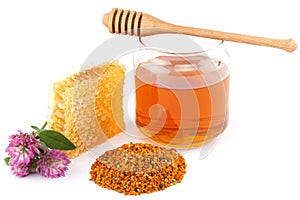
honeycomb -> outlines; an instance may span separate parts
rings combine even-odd
[[[65,135],[69,140],[75,144],[76,149],[70,151],[66,151],[67,156],[73,158],[78,156],[90,149],[102,143],[121,132],[125,129],[125,125],[123,117],[124,114],[122,106],[123,91],[125,68],[122,64],[116,61],[112,63],[100,65],[69,76],[64,79],[53,84],[50,99],[51,97],[52,102],[50,106],[50,113],[48,123],[50,129],[58,131]]]

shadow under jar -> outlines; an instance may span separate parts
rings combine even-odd
[[[230,59],[222,41],[199,38],[196,39],[178,34],[164,34],[141,38],[141,47],[134,57],[135,66],[136,108],[136,125],[142,132],[156,142],[163,145],[178,148],[187,148],[200,146],[210,141],[224,131],[228,123],[228,112],[229,78],[230,73],[229,66]]]

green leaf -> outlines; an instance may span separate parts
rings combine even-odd
[[[72,150],[76,148],[76,146],[63,135],[60,133],[56,131],[52,130],[41,130],[39,133],[39,137],[41,141],[45,143],[48,147],[52,149],[67,150]]]
[[[37,126],[31,126],[31,128],[37,131],[41,131],[40,130]]]
[[[46,130],[45,129],[47,125],[47,122],[45,122],[42,127],[43,128],[39,128],[36,126],[32,126],[30,127],[38,132],[42,130]]]
[[[47,122],[45,122],[41,129],[42,130],[46,128],[47,124]]]
[[[10,158],[10,157],[6,157],[4,160],[7,166],[8,164],[9,166]]]

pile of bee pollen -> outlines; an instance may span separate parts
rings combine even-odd
[[[96,159],[96,161],[92,164],[90,174],[91,178],[90,180],[95,182],[99,186],[122,193],[126,195],[139,195],[145,193],[150,193],[163,190],[170,186],[180,183],[186,172],[186,164],[184,158],[174,149],[169,149],[144,143],[128,143],[130,144],[125,144],[115,149],[107,151],[102,155]]]

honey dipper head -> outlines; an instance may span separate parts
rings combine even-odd
[[[109,28],[110,33],[114,33],[128,35],[134,35],[139,36],[140,34],[141,25],[143,14],[144,13],[140,12],[125,10],[121,9],[113,8],[110,12],[105,14],[103,17],[102,21],[105,26]]]

